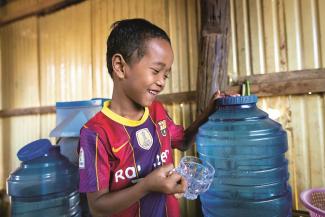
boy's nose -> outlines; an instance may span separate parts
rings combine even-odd
[[[165,86],[165,82],[166,82],[164,78],[165,77],[162,77],[158,79],[156,83],[157,83],[158,86],[163,87]]]

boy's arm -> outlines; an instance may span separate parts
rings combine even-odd
[[[201,114],[197,116],[196,120],[184,131],[184,136],[183,145],[179,148],[181,151],[185,151],[191,147],[194,143],[195,141],[195,137],[198,131],[199,127],[207,121],[209,117],[216,109],[215,100],[221,97],[225,97],[223,96],[225,95],[218,90],[212,97],[208,105],[205,109]]]
[[[196,134],[197,134],[199,127],[207,121],[209,117],[216,109],[216,105],[215,103],[216,99],[221,98],[227,96],[239,96],[239,94],[231,93],[223,93],[218,90],[217,90],[212,97],[208,105],[205,109],[196,119],[184,132],[184,140],[183,145],[179,148],[181,151],[185,151],[191,147],[194,143]]]
[[[197,134],[199,127],[207,121],[210,114],[214,111],[214,106],[213,108],[209,108],[213,106],[211,105],[209,105],[196,119],[184,132],[184,140],[183,144],[180,148],[181,151],[185,151],[191,147],[194,144],[195,140],[195,135]]]
[[[111,215],[117,213],[126,209],[150,192],[161,192],[166,194],[183,193],[186,188],[186,182],[183,177],[173,172],[170,176],[170,172],[173,168],[172,164],[161,167],[155,170],[139,182],[133,186],[114,192],[109,192],[108,189],[102,190],[95,192],[88,192],[87,195],[88,202],[91,212],[94,217],[101,216],[106,216]]]
[[[125,209],[147,194],[145,187],[141,182],[133,186],[122,190],[114,192],[109,192],[108,189],[100,190],[96,192],[88,192],[87,195],[88,204],[91,212],[94,217],[107,216],[116,213]]]

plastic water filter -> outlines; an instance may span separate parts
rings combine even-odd
[[[56,127],[51,131],[49,136],[57,138],[57,143],[60,147],[61,154],[68,158],[73,164],[78,165],[78,154],[77,150],[78,146],[80,130],[86,122],[102,109],[103,103],[108,99],[102,98],[95,98],[95,99],[80,101],[58,102],[56,104]]]

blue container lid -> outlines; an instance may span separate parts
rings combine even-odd
[[[248,104],[252,104],[257,102],[258,98],[256,95],[251,95],[249,96],[235,96],[237,97],[231,96],[222,98],[218,98],[216,101],[216,104],[219,105],[237,105]]]
[[[43,156],[48,153],[49,150],[52,146],[51,142],[47,139],[41,139],[34,141],[26,145],[18,151],[17,156],[21,161],[26,161],[30,160]]]

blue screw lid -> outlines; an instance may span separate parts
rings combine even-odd
[[[258,97],[255,95],[251,95],[249,96],[231,96],[217,99],[216,102],[217,105],[235,105],[248,104],[252,104],[257,102]]]
[[[49,150],[52,146],[51,142],[47,139],[39,139],[28,144],[23,147],[18,151],[17,156],[21,161],[26,161],[30,160],[43,156],[48,153]]]

